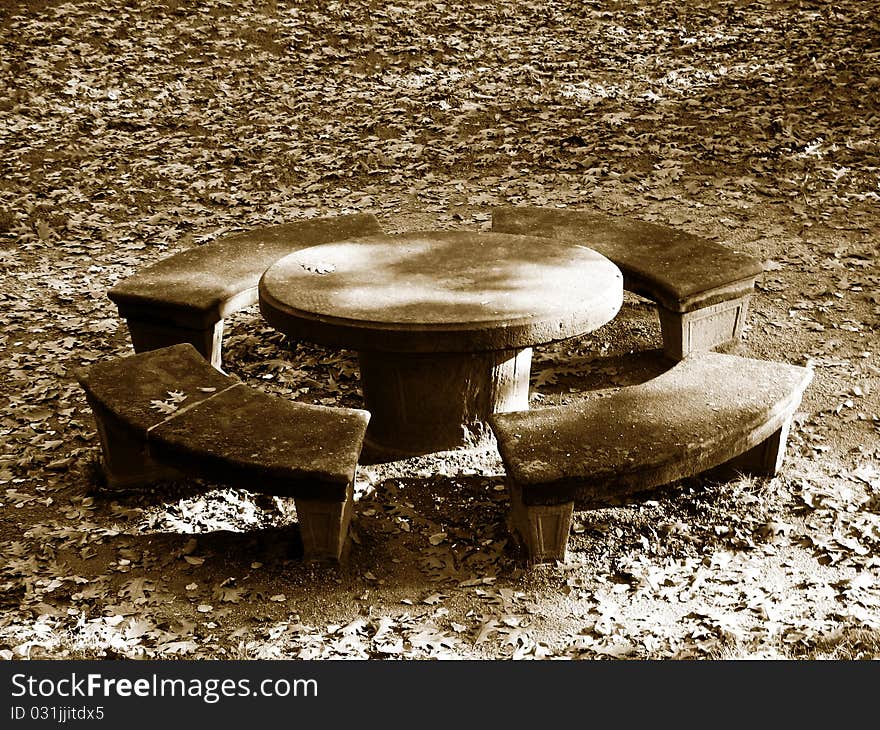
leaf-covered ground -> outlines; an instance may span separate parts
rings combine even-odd
[[[0,413],[0,657],[558,658],[873,657],[880,655],[880,391],[877,331],[880,314],[880,17],[874,2],[516,2],[176,2],[5,2],[0,10],[0,339],[5,394]],[[783,472],[772,480],[694,478],[617,505],[577,513],[567,563],[534,568],[522,562],[505,529],[506,498],[500,461],[491,449],[434,455],[360,469],[351,556],[341,569],[303,565],[292,505],[207,483],[162,484],[148,493],[110,493],[101,486],[94,421],[72,374],[95,360],[130,353],[128,336],[105,292],[114,283],[163,256],[234,231],[321,215],[373,211],[388,231],[424,228],[486,229],[493,204],[577,206],[674,225],[752,253],[766,263],[739,354],[812,365],[817,373],[796,419]],[[575,399],[581,391],[635,383],[662,372],[656,316],[648,303],[629,296],[619,318],[591,335],[536,350],[532,386],[534,403]],[[267,391],[310,402],[361,405],[354,354],[285,341],[250,309],[230,321],[225,360],[228,370]]]

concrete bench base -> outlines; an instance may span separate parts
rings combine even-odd
[[[94,398],[86,397],[92,410],[100,442],[103,459],[101,464],[105,482],[110,487],[116,489],[144,487],[161,481],[169,481],[181,478],[183,473],[170,466],[158,463],[150,456],[145,438],[122,426],[110,411]]]
[[[624,276],[624,288],[656,302],[662,332],[664,354],[671,359],[681,360],[691,352],[729,348],[740,340],[755,282],[764,269],[757,259],[700,237],[669,227],[632,219],[612,217],[591,211],[520,206],[499,208],[492,210],[492,230],[564,240],[596,250],[618,265]]]
[[[294,498],[306,560],[340,560],[344,554],[352,510],[353,483],[370,413],[362,410],[308,405],[265,394],[217,371],[188,342],[98,364],[77,374],[93,412],[100,437],[106,480],[111,487],[141,487],[163,480],[197,476],[261,493]]]
[[[750,296],[743,296],[738,298],[687,312],[672,311],[658,304],[657,309],[662,334],[664,354],[670,359],[681,360],[692,352],[708,350],[724,350],[732,347],[740,340],[747,314]]]
[[[551,505],[526,505],[522,499],[522,489],[515,483],[508,480],[508,491],[510,502],[508,521],[508,530],[521,545],[531,560],[535,562],[564,561],[565,557],[574,509],[574,500]]]
[[[294,498],[304,552],[312,560],[325,560],[340,561],[347,546],[347,536],[353,508],[353,489],[350,484],[343,502],[330,502],[322,500],[299,497]]]
[[[138,353],[145,352],[182,343],[189,343],[218,370],[222,368],[222,341],[224,329],[224,319],[202,328],[181,327],[170,322],[144,320],[133,316],[125,319],[134,351]]]
[[[694,353],[654,380],[603,396],[592,396],[579,403],[492,415],[490,420],[507,475],[511,503],[510,526],[532,561],[565,560],[571,515],[576,505],[590,506],[718,468],[771,477],[781,468],[792,418],[812,377],[812,371],[802,367],[711,352]]]
[[[730,460],[723,465],[728,471],[739,472],[764,477],[774,477],[781,468],[784,459],[787,441],[793,417],[789,417],[783,423],[781,427],[755,446]]]

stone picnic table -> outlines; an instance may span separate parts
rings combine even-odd
[[[613,319],[622,305],[623,281],[620,269],[607,258],[588,247],[525,235],[447,231],[417,231],[408,233],[374,235],[308,247],[281,258],[267,269],[259,281],[259,310],[269,324],[290,337],[329,346],[357,350],[365,408],[372,414],[365,443],[365,455],[374,458],[398,458],[476,445],[490,433],[487,421],[492,413],[527,409],[532,347],[590,332]]]
[[[793,417],[812,375],[811,368],[714,352],[739,343],[749,300],[762,267],[753,257],[666,227],[625,219],[617,221],[586,211],[516,208],[494,211],[492,232],[426,231],[386,234],[371,214],[353,214],[257,229],[168,257],[114,286],[109,295],[127,322],[136,354],[98,364],[77,376],[97,419],[107,483],[131,486],[181,473],[294,498],[308,559],[341,559],[346,543],[357,465],[495,442],[504,467],[510,499],[509,527],[532,561],[564,560],[573,510],[715,469],[771,477],[780,470]],[[657,303],[665,355],[677,364],[660,376],[602,397],[529,410],[529,387],[532,347],[588,333],[611,320],[621,308],[624,287]],[[358,351],[364,409],[315,406],[266,395],[226,376],[219,367],[223,318],[256,301],[266,322],[292,338]],[[209,393],[177,412],[156,414],[150,404],[173,390]]]

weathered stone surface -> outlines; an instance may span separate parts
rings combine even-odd
[[[369,417],[368,411],[308,405],[265,394],[218,372],[189,344],[181,344],[96,364],[77,375],[95,415],[102,446],[105,473],[110,486],[138,486],[187,473],[258,492],[295,497],[306,559],[339,560],[344,550],[352,508],[353,483]]]
[[[238,383],[238,379],[218,373],[190,344],[183,343],[169,347],[117,359],[99,362],[77,373],[77,378],[90,399],[102,409],[107,417],[132,433],[144,436],[148,430],[183,409],[187,409]],[[187,397],[177,401],[169,400],[169,392],[181,393]],[[167,402],[169,407],[164,410],[156,405],[154,401]]]
[[[606,397],[594,396],[575,404],[495,415],[490,419],[508,477],[521,488],[524,504],[556,504],[570,501],[591,502],[668,483],[707,470],[752,450],[785,429],[811,379],[812,371],[808,368],[717,353],[694,353],[660,376],[640,385],[624,388]],[[778,464],[779,447],[761,463],[766,472],[769,458]]]
[[[372,459],[397,458],[473,445],[489,432],[485,419],[493,412],[527,406],[531,346],[591,331],[610,320],[622,306],[622,274],[608,259],[584,247],[514,235],[445,231],[421,231],[324,244],[287,256],[268,269],[260,283],[260,307],[266,321],[292,337],[358,350],[364,396],[372,416],[365,453]]]
[[[258,279],[268,267],[280,258],[302,248],[332,241],[382,233],[381,227],[373,214],[354,214],[308,220],[257,229],[182,251],[162,260],[115,285],[108,293],[109,298],[116,304],[122,317],[170,323],[185,328],[200,329],[209,326],[231,313],[256,302]]]
[[[261,311],[269,323],[293,337],[360,350],[392,352],[465,352],[519,349],[588,332],[608,322],[621,307],[623,286],[620,270],[605,257],[588,248],[526,236],[455,231],[422,231],[319,245],[284,257],[268,269],[259,285]]]
[[[174,468],[190,467],[203,473],[210,471],[222,482],[239,478],[239,470],[246,472],[245,480],[257,476],[258,487],[275,486],[281,494],[293,495],[298,490],[290,484],[298,480],[315,483],[304,486],[303,496],[312,497],[329,494],[321,483],[343,485],[328,498],[344,499],[344,487],[352,481],[370,413],[361,409],[333,408],[294,402],[249,387],[234,378],[217,373],[189,344],[183,344],[95,364],[77,375],[91,404],[107,420],[123,425],[132,438],[148,443],[151,457]]]
[[[354,477],[363,439],[369,419],[369,412],[357,409],[333,408],[294,402],[239,384],[153,428],[148,435],[149,451],[157,460],[257,492],[342,502]]]
[[[191,343],[202,356],[219,370],[222,363],[223,318],[257,301],[257,285],[260,277],[269,265],[290,252],[327,241],[381,233],[379,223],[372,214],[356,214],[310,220],[258,229],[186,250],[162,260],[114,286],[108,294],[127,324],[135,352],[141,352],[183,342]]]
[[[753,257],[697,236],[665,226],[632,219],[613,217],[589,211],[520,206],[492,209],[492,230],[568,241],[595,249],[617,264],[623,272],[625,288],[655,301],[674,312],[685,312],[750,294],[756,279],[763,271],[761,263]]]

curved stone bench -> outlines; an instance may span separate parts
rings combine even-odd
[[[352,510],[353,482],[370,413],[358,409],[334,408],[298,403],[264,393],[218,371],[188,342],[96,364],[76,374],[95,416],[103,453],[103,468],[110,487],[140,486],[185,475],[203,477],[251,491],[294,498],[306,559],[340,559]]]
[[[223,318],[256,302],[259,278],[268,267],[284,256],[305,247],[340,240],[384,233],[373,214],[353,214],[307,220],[257,229],[185,250],[163,259],[113,286],[107,294],[117,306],[119,315],[126,320],[135,352],[143,352],[183,342],[190,343],[217,368],[221,368],[222,352]]]
[[[617,264],[623,272],[626,289],[656,302],[661,326],[665,354],[671,359],[680,360],[691,352],[729,346],[739,340],[756,279],[764,269],[757,259],[700,237],[665,226],[586,211],[522,206],[492,209],[492,230],[568,240],[596,250]]]
[[[596,395],[574,404],[495,414],[490,420],[506,472],[511,500],[510,525],[533,560],[564,560],[574,502],[588,504],[666,484],[725,464],[744,472],[772,477],[781,466],[791,420],[812,377],[812,370],[803,367],[712,352],[695,353],[656,378],[638,385],[626,387],[605,397]]]

